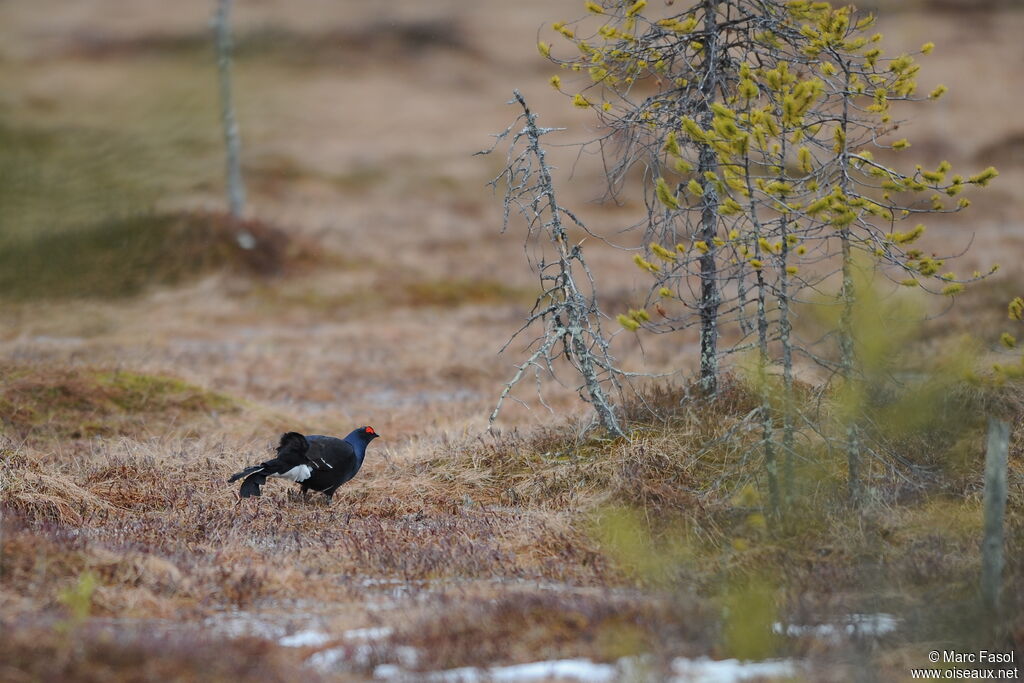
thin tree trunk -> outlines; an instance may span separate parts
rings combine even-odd
[[[855,367],[855,353],[852,326],[853,309],[856,298],[854,289],[853,266],[849,230],[844,228],[841,234],[842,248],[842,286],[841,295],[843,302],[843,308],[840,319],[840,339],[841,369],[845,382],[850,383],[854,381]],[[848,467],[848,491],[851,504],[858,508],[862,502],[863,496],[860,467],[860,438],[856,415],[851,413],[845,426],[845,443]]]
[[[717,159],[714,151],[709,145],[702,145],[698,162],[698,176],[703,189],[703,206],[701,218],[700,238],[709,248],[699,259],[701,287],[700,311],[701,321],[700,374],[701,387],[705,394],[712,395],[717,392],[718,372],[718,312],[721,301],[720,297],[714,239],[716,235],[718,215],[718,196],[714,186],[705,176],[705,172],[717,172]],[[704,0],[705,61],[700,118],[702,127],[710,128],[713,115],[710,105],[717,82],[718,58],[718,41],[717,12],[719,0]]]
[[[783,448],[784,452],[783,477],[784,504],[788,510],[791,506],[794,498],[795,476],[794,470],[795,444],[794,408],[795,404],[794,390],[793,359],[791,335],[792,324],[790,318],[788,287],[788,276],[785,272],[786,264],[786,246],[783,250],[782,273],[779,292],[780,340],[782,348],[783,374]]]
[[[792,327],[790,316],[789,275],[787,271],[789,251],[789,227],[787,215],[783,213],[780,220],[781,251],[780,256],[778,301],[779,309],[779,332],[782,351],[783,377],[783,499],[784,508],[788,511],[791,507],[794,495],[795,428],[793,411],[794,403],[793,358],[791,337]],[[780,155],[783,168],[786,155],[786,132],[784,128],[783,132]],[[778,180],[785,181],[784,175]]]
[[[768,341],[769,321],[767,313],[767,286],[762,268],[755,271],[757,297],[756,302],[756,323],[758,338],[758,355],[759,359],[757,380],[761,401],[760,411],[762,439],[769,493],[769,517],[774,520],[779,518],[781,509],[778,475],[778,465],[774,440],[774,420],[766,374],[770,361]],[[749,212],[754,228],[754,256],[760,261],[763,257],[761,250],[762,226],[754,199],[754,185],[751,175],[749,155],[744,162],[744,174],[748,196],[751,200]]]
[[[762,271],[757,271],[758,300],[757,305],[759,360],[758,371],[758,382],[761,395],[761,417],[762,435],[765,457],[765,467],[768,481],[769,497],[769,505],[772,518],[776,519],[780,516],[781,508],[777,458],[775,448],[773,411],[770,400],[770,389],[767,376],[767,372],[770,362],[768,348],[768,322],[766,306],[766,285]]]
[[[1008,423],[991,417],[988,424],[988,435],[985,468],[984,507],[984,535],[982,543],[982,568],[981,587],[983,600],[987,608],[995,612],[998,608],[1001,587],[1001,576],[1003,565],[1003,548],[1004,540],[1003,527],[1007,493],[1007,470],[1010,428]]]
[[[230,215],[235,219],[241,218],[245,208],[246,196],[241,170],[240,153],[240,136],[233,101],[231,70],[232,45],[230,19],[232,0],[218,0],[215,22],[216,42],[222,126],[226,150],[226,174]],[[244,229],[237,236],[240,245],[247,248],[252,248],[253,237]]]
[[[852,328],[854,307],[856,300],[850,227],[845,225],[839,233],[842,247],[842,282],[841,297],[843,306],[840,318],[839,330],[840,338],[840,363],[842,375],[848,387],[853,382],[856,369],[855,347]],[[845,444],[848,468],[848,493],[851,504],[855,507],[859,507],[863,501],[863,494],[860,467],[860,436],[857,415],[851,414],[845,427]],[[843,99],[843,112],[840,124],[843,135],[843,142],[839,155],[839,163],[841,175],[840,188],[845,195],[849,182],[849,151],[848,144],[849,96]],[[850,75],[848,70],[845,75],[845,83],[844,92],[849,92]]]

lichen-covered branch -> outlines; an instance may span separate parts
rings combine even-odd
[[[506,386],[490,418],[493,425],[504,401],[530,368],[554,375],[556,362],[560,359],[568,363],[580,377],[579,394],[593,407],[598,421],[605,430],[617,436],[624,435],[608,393],[618,388],[618,377],[622,374],[615,366],[609,348],[609,340],[601,330],[601,313],[597,305],[594,279],[585,261],[580,244],[571,244],[564,220],[583,227],[578,217],[558,203],[551,171],[540,138],[556,129],[538,127],[536,117],[519,91],[514,91],[514,100],[523,110],[515,124],[499,135],[496,145],[509,137],[508,164],[491,185],[505,184],[504,223],[505,229],[513,212],[520,214],[527,224],[528,237],[546,238],[551,247],[533,266],[539,274],[542,291],[527,322],[516,335],[539,325],[543,331],[532,345],[533,351]],[[523,127],[517,132],[511,132],[519,123]]]

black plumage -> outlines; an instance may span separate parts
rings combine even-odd
[[[289,432],[282,435],[275,458],[236,473],[229,479],[229,483],[244,477],[239,493],[242,498],[261,495],[261,487],[269,477],[286,479],[300,484],[304,493],[310,490],[322,492],[330,499],[339,487],[354,477],[362,466],[368,443],[379,436],[372,427],[366,426],[355,430],[343,439],[328,436],[314,435],[305,436],[296,432]]]

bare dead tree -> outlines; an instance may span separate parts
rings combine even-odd
[[[601,426],[614,436],[624,436],[608,393],[619,388],[618,376],[624,374],[616,368],[609,349],[609,340],[601,330],[602,313],[598,307],[594,279],[584,258],[581,244],[570,244],[565,222],[586,229],[573,213],[558,202],[551,172],[540,138],[559,129],[538,127],[536,116],[517,89],[512,100],[524,110],[509,128],[498,135],[494,147],[481,153],[489,153],[510,137],[506,168],[490,183],[494,187],[505,185],[503,230],[507,228],[511,215],[518,212],[527,225],[527,240],[545,237],[553,249],[553,257],[542,254],[531,266],[539,275],[542,290],[525,324],[503,347],[502,352],[522,333],[537,326],[543,330],[531,344],[532,351],[505,387],[490,417],[492,426],[506,398],[530,370],[556,376],[556,366],[560,360],[569,364],[582,381],[577,389],[582,399],[590,403]],[[511,132],[519,125],[523,127],[517,132]]]
[[[231,20],[230,18],[233,0],[218,0],[217,9],[214,19],[214,25],[218,70],[221,119],[226,151],[226,176],[230,216],[237,221],[243,216],[246,200],[246,193],[241,168],[241,146],[239,128],[234,108],[231,68],[232,54]],[[237,238],[239,245],[245,248],[253,248],[255,238],[244,228],[239,231]]]

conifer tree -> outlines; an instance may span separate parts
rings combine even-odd
[[[960,276],[945,267],[949,257],[927,253],[916,244],[926,231],[923,215],[960,212],[970,204],[960,193],[970,185],[985,186],[998,174],[993,167],[969,176],[954,174],[948,161],[933,169],[901,161],[911,143],[900,134],[893,103],[939,99],[947,90],[941,84],[921,94],[916,57],[932,52],[930,42],[911,53],[886,55],[872,15],[811,0],[702,0],[682,6],[648,7],[646,0],[587,0],[583,18],[552,24],[556,43],[538,42],[540,53],[568,72],[550,80],[578,108],[593,109],[602,126],[600,139],[612,190],[621,195],[638,190],[627,183],[627,171],[641,167],[645,215],[635,224],[645,235],[633,262],[652,277],[646,308],[618,316],[626,329],[668,333],[699,326],[701,386],[714,393],[720,356],[728,351],[756,348],[760,366],[781,365],[784,407],[774,411],[766,388],[761,415],[771,506],[777,511],[791,494],[796,416],[793,411],[794,364],[800,355],[837,373],[846,391],[856,391],[858,366],[852,317],[858,262],[902,285],[953,298],[988,272]],[[835,354],[794,338],[792,308],[803,292],[834,291],[840,310]],[[861,427],[852,419],[844,427],[850,499],[862,500]],[[774,434],[781,424],[781,473]],[[720,349],[719,336],[727,328],[731,346]]]

